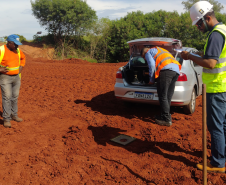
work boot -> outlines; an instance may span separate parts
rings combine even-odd
[[[171,126],[172,125],[172,121],[171,114],[169,114],[165,116],[161,114],[160,115],[156,115],[155,118],[156,123],[162,126]]]
[[[161,120],[159,119],[163,119],[161,115],[157,115],[156,114],[155,119]]]
[[[11,128],[11,122],[9,121],[4,121],[4,127],[9,128]]]
[[[18,117],[19,116],[14,117],[16,116],[11,116],[14,121],[21,122],[23,121],[23,119]]]
[[[225,173],[225,167],[220,168],[218,167],[213,167],[210,163],[209,161],[207,164],[207,172],[223,173]],[[203,163],[198,164],[196,165],[199,170],[203,170]]]
[[[168,120],[170,121],[163,120],[165,119],[159,118],[161,119],[155,119],[155,121],[158,125],[165,126],[171,126],[172,125],[172,121]]]

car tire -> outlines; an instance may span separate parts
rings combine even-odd
[[[183,110],[185,114],[190,114],[194,113],[196,104],[196,92],[194,88],[191,95],[191,99],[189,103],[189,104],[183,107]]]

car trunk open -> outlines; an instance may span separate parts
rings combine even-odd
[[[126,66],[124,66],[124,68],[122,72],[124,78],[129,85],[144,86],[156,86],[156,83],[152,85],[149,85],[149,70],[147,62],[140,56],[141,49],[145,47],[149,48],[155,46],[161,47],[167,50],[168,50],[181,64],[182,60],[175,51],[174,49],[182,49],[182,44],[180,40],[165,38],[146,38],[144,39],[139,39],[131,41],[128,42],[128,43],[130,47],[130,59]]]

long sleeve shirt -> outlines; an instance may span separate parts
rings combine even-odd
[[[145,58],[147,62],[149,69],[149,78],[150,82],[154,83],[155,79],[155,66],[156,62],[154,58],[154,57],[157,53],[159,51],[155,48],[151,48],[145,55]],[[170,70],[174,71],[179,74],[180,74],[179,67],[177,64],[176,64],[173,63],[169,64],[163,67],[161,70]]]

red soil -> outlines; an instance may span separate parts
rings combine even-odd
[[[202,161],[202,97],[197,98],[196,112],[192,115],[184,115],[181,107],[172,107],[173,126],[165,127],[154,124],[154,116],[159,113],[159,106],[138,104],[129,107],[114,97],[114,91],[115,76],[117,69],[126,63],[110,64],[93,64],[77,59],[71,59],[60,61],[37,58],[33,55],[38,48],[22,46],[30,49],[23,49],[27,57],[27,62],[22,74],[22,83],[19,100],[19,116],[25,120],[20,123],[12,121],[12,129],[5,129],[1,120],[0,139],[0,185],[12,185],[16,184],[25,185],[31,184],[50,185],[74,184],[99,185],[104,184],[108,185],[119,184],[140,185],[144,184],[155,185],[176,184],[191,185],[202,184],[202,172],[196,169],[196,163]],[[120,134],[124,134],[138,138],[127,146],[120,145],[109,141]],[[208,174],[208,184],[226,184],[226,174]],[[210,137],[208,132],[208,160],[210,157]]]

